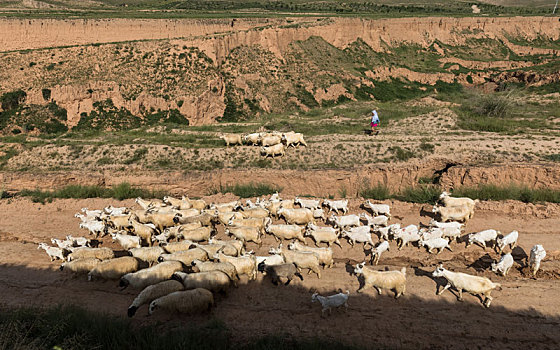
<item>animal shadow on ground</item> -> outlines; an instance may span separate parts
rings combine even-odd
[[[422,206],[422,208],[420,210],[420,216],[423,217],[428,217],[435,220],[436,218],[436,214],[432,213],[431,210],[426,210],[426,206]]]
[[[482,256],[480,256],[477,260],[473,261],[470,265],[468,265],[469,268],[473,268],[478,271],[484,271],[490,269],[491,265],[494,260],[488,253],[487,253]]]

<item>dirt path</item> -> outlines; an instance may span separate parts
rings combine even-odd
[[[322,279],[304,274],[304,281],[295,281],[289,286],[275,287],[260,275],[256,282],[242,283],[224,296],[218,296],[217,306],[210,315],[193,317],[160,314],[148,318],[146,306],[140,308],[134,320],[140,324],[179,319],[184,325],[207,320],[213,317],[224,321],[239,341],[260,335],[285,333],[295,337],[324,337],[373,347],[378,344],[392,348],[525,348],[553,349],[560,346],[560,336],[557,331],[560,321],[560,287],[557,280],[560,276],[560,264],[557,259],[560,248],[560,212],[544,218],[521,214],[505,215],[500,203],[483,203],[466,229],[466,233],[492,227],[506,233],[514,229],[520,232],[519,248],[514,251],[516,263],[507,279],[488,272],[489,263],[498,256],[495,252],[472,246],[466,249],[463,244],[452,244],[453,252],[447,251],[435,256],[415,247],[408,247],[399,252],[391,242],[391,250],[382,256],[378,269],[407,266],[407,295],[396,301],[386,291],[380,297],[372,289],[361,295],[357,294],[358,280],[348,272],[352,265],[365,259],[363,249],[343,243],[343,248],[335,247],[336,268],[325,270]],[[105,205],[132,205],[133,201],[95,200],[59,200],[45,205],[35,204],[23,199],[0,201],[0,287],[1,303],[8,306],[27,305],[52,305],[62,303],[74,303],[93,310],[125,316],[127,307],[138,292],[133,290],[119,291],[115,281],[88,283],[84,277],[73,277],[58,270],[59,263],[51,263],[43,251],[39,251],[36,244],[54,237],[61,238],[68,234],[83,235],[73,214],[83,207],[99,208]],[[448,269],[486,276],[502,284],[503,290],[492,293],[495,298],[489,311],[483,308],[477,298],[467,294],[462,304],[448,290],[440,296],[435,295],[436,283],[429,275],[440,260]],[[339,289],[351,291],[349,312],[334,310],[332,317],[320,318],[320,306],[310,302],[311,289],[327,294]],[[528,277],[520,259],[536,242],[544,245],[548,255],[536,280]],[[394,202],[393,209],[394,220],[405,224],[422,222],[427,223],[429,218],[420,216],[422,205]],[[266,236],[262,248],[249,244],[259,255],[264,255],[269,247],[276,244],[272,238]],[[103,245],[118,248],[105,238]],[[357,203],[353,203],[353,212],[358,212]],[[218,237],[224,237],[221,229]]]

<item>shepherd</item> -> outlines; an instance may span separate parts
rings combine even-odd
[[[371,131],[370,135],[374,135],[374,130],[376,136],[379,132],[379,130],[375,131],[375,129],[378,125],[380,122],[376,109],[372,110],[372,117],[370,125],[371,125]]]

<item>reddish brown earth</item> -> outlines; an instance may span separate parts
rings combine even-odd
[[[396,301],[386,292],[379,296],[372,289],[361,295],[355,293],[359,286],[358,279],[350,274],[350,266],[365,259],[363,249],[357,246],[352,248],[344,241],[342,248],[334,247],[336,266],[323,272],[323,278],[304,274],[304,282],[297,280],[289,286],[275,287],[261,275],[256,282],[244,282],[224,296],[217,296],[217,307],[209,314],[196,317],[161,313],[148,318],[146,305],[139,309],[134,321],[139,324],[151,324],[157,321],[179,320],[185,326],[215,318],[223,320],[237,341],[268,334],[285,333],[298,338],[319,337],[372,347],[380,345],[392,348],[510,348],[555,349],[559,347],[560,304],[558,279],[560,275],[560,212],[555,205],[530,206],[511,201],[503,203],[483,202],[466,228],[465,234],[492,227],[506,234],[514,229],[520,231],[519,246],[513,253],[516,263],[506,279],[489,271],[489,263],[498,256],[494,251],[473,246],[465,248],[464,243],[452,245],[453,252],[445,251],[438,255],[432,255],[415,247],[408,247],[399,252],[391,242],[391,251],[383,255],[377,269],[407,267],[407,294]],[[103,199],[81,200],[59,200],[43,205],[20,199],[0,200],[0,286],[1,304],[8,306],[33,305],[45,306],[72,303],[97,311],[124,316],[128,306],[138,291],[128,289],[120,292],[116,281],[88,282],[84,276],[74,277],[58,270],[59,262],[51,262],[43,251],[37,250],[37,242],[47,242],[51,237],[62,238],[67,234],[84,235],[73,215],[82,207],[97,208],[107,205],[134,205],[132,200],[121,202]],[[490,309],[484,309],[476,297],[467,295],[461,304],[448,290],[440,296],[435,296],[436,282],[429,276],[439,261],[449,269],[488,277],[502,284],[502,290],[493,292],[494,300]],[[351,291],[348,312],[337,310],[323,320],[320,316],[320,306],[310,302],[312,291],[329,294],[339,289]],[[400,202],[386,202],[392,204],[393,220],[408,224],[427,223],[430,219],[423,210],[430,207]],[[541,243],[548,253],[536,280],[528,276],[524,258],[532,246]],[[261,248],[249,243],[249,248],[264,256],[269,247],[277,244],[267,235]],[[232,196],[215,195],[212,200],[229,201]],[[105,237],[103,245],[119,249]],[[352,212],[359,212],[357,201],[352,201]],[[223,237],[222,227],[218,237]]]

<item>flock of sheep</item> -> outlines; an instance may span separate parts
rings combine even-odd
[[[332,244],[341,246],[340,238],[345,238],[351,246],[358,244],[371,247],[369,263],[377,265],[383,253],[390,249],[390,241],[396,241],[399,250],[413,242],[420,248],[425,247],[429,253],[439,253],[461,237],[464,225],[456,220],[465,222],[473,216],[476,202],[468,198],[455,198],[444,192],[440,197],[441,204],[434,207],[434,212],[439,213],[445,222],[431,221],[427,227],[412,225],[403,227],[398,223],[388,224],[391,217],[390,206],[366,201],[361,206],[366,210],[358,215],[348,213],[348,200],[281,199],[277,193],[267,199],[249,200],[243,205],[238,201],[226,203],[207,203],[203,200],[167,197],[162,200],[146,201],[137,197],[136,202],[142,209],[107,207],[101,210],[89,210],[85,208],[75,216],[81,220],[80,228],[87,229],[96,239],[67,236],[65,240],[52,239],[53,247],[43,243],[39,245],[51,258],[65,260],[59,269],[77,274],[87,274],[89,280],[102,279],[117,280],[123,289],[129,287],[141,291],[129,307],[128,314],[131,318],[144,303],[149,305],[149,315],[159,308],[189,313],[206,310],[215,304],[213,293],[224,292],[244,275],[250,280],[256,280],[258,271],[267,275],[275,285],[284,280],[287,286],[295,276],[303,281],[302,268],[321,277],[321,266],[325,269],[334,266]],[[441,264],[433,273],[433,277],[442,277],[448,282],[438,295],[453,286],[458,292],[458,299],[462,300],[462,291],[481,296],[484,307],[489,307],[492,300],[491,291],[500,286],[487,278],[445,270]],[[377,271],[366,266],[365,260],[354,267],[354,274],[363,279],[359,292],[367,288],[374,288],[381,294],[382,289],[393,290],[396,299],[406,292],[406,267],[393,271]],[[503,237],[499,231],[490,229],[468,235],[466,244],[476,244],[485,248],[489,244],[501,253],[507,248],[514,249],[519,235],[516,230]],[[341,306],[348,307],[349,290],[330,296],[312,295],[312,301],[322,303],[322,313]],[[280,244],[276,247],[270,247],[269,255],[257,256],[251,251],[246,251],[249,242],[262,246],[262,235],[272,235]],[[546,254],[541,245],[534,245],[528,262],[534,276]],[[129,254],[118,258],[109,247],[97,247],[98,239],[108,235]],[[506,253],[499,261],[492,264],[492,271],[506,275],[513,263],[512,253]],[[215,237],[217,225],[224,225],[229,240],[219,240]],[[306,246],[305,237],[311,237],[317,247]],[[284,219],[285,224],[273,224],[273,219]],[[372,233],[380,237],[376,245],[372,239]],[[327,225],[317,225],[321,220]],[[291,241],[284,247],[283,241]]]
[[[303,134],[290,131],[291,132],[282,133],[276,131],[266,132],[252,133],[244,135],[238,134],[221,134],[220,136],[225,142],[226,146],[235,145],[242,145],[244,144],[256,146],[262,145],[260,154],[265,157],[283,156],[285,154],[285,150],[289,147],[294,147],[302,145],[307,147],[307,144],[304,139]]]

